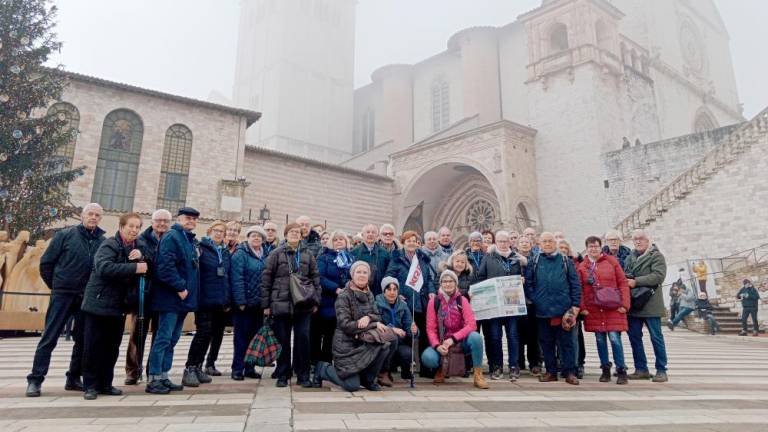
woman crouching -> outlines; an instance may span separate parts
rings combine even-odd
[[[382,323],[381,316],[369,287],[370,267],[365,261],[356,261],[350,268],[351,280],[339,294],[335,304],[337,323],[332,346],[334,365],[321,361],[317,362],[313,384],[317,387],[322,386],[322,380],[328,380],[350,392],[358,391],[361,386],[371,391],[380,391],[381,387],[377,382],[377,376],[393,346],[389,341],[394,334],[391,329]]]
[[[435,385],[444,382],[445,378],[443,370],[440,366],[441,358],[449,355],[449,350],[453,345],[460,344],[464,353],[471,352],[475,388],[485,389],[489,387],[484,378],[482,369],[483,347],[482,339],[478,332],[473,311],[469,301],[458,291],[458,277],[452,270],[444,270],[440,277],[440,287],[437,295],[429,301],[427,309],[427,333],[430,345],[422,354],[421,359],[422,364],[427,368],[438,369],[434,381]]]

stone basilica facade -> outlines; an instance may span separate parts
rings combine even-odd
[[[353,89],[355,0],[255,0],[243,2],[234,93],[235,109],[74,74],[63,101],[78,114],[80,134],[73,146],[73,165],[86,165],[86,175],[71,186],[74,202],[101,201],[116,212],[132,209],[147,213],[158,207],[184,204],[200,207],[205,217],[255,221],[264,205],[279,224],[304,213],[327,226],[357,232],[364,222],[394,222],[397,228],[433,229],[444,225],[453,228],[460,243],[471,230],[528,227],[563,231],[574,241],[610,228],[658,225],[657,218],[631,216],[712,152],[745,138],[745,127],[760,139],[764,124],[742,118],[726,29],[712,0],[548,0],[503,27],[475,27],[459,31],[447,41],[446,49],[416,64],[386,65],[373,72],[371,84]],[[716,253],[732,252],[736,245],[723,245]],[[680,228],[668,219],[659,229]],[[140,133],[140,139],[113,136]]]

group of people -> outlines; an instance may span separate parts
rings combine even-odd
[[[200,212],[187,206],[176,211],[175,223],[169,210],[157,210],[152,214],[151,225],[142,231],[142,216],[131,212],[120,217],[118,232],[108,238],[99,226],[104,210],[95,202],[84,207],[81,224],[57,231],[40,262],[41,276],[52,291],[44,332],[37,348],[26,394],[39,397],[56,342],[68,320],[74,316],[74,344],[65,389],[83,391],[85,399],[123,394],[112,382],[127,314],[132,324],[126,361],[125,385],[138,385],[144,373],[144,349],[148,333],[152,334],[146,369],[146,393],[164,394],[204,384],[223,374],[215,367],[225,328],[232,323],[234,351],[230,376],[235,381],[262,377],[245,359],[249,344],[261,327],[268,322],[282,348],[272,375],[277,387],[286,387],[293,376],[300,387],[321,387],[326,380],[352,392],[362,387],[373,391],[392,386],[398,369],[402,379],[411,380],[418,362],[418,373],[439,383],[454,375],[472,376],[476,388],[489,388],[483,373],[483,353],[487,357],[490,380],[517,380],[526,368],[543,383],[562,379],[576,386],[584,373],[584,331],[595,333],[602,370],[601,382],[611,381],[610,343],[618,385],[637,378],[665,382],[667,359],[660,321],[665,311],[660,287],[666,274],[665,258],[642,229],[632,233],[633,250],[623,246],[618,232],[586,238],[584,255],[576,254],[562,233],[525,231],[472,232],[466,249],[454,248],[453,233],[446,227],[422,234],[408,230],[398,237],[392,224],[363,226],[358,241],[343,231],[328,232],[303,215],[285,226],[279,240],[276,224],[270,222],[246,228],[242,239],[239,222],[213,221],[201,240],[195,237]],[[503,276],[522,277],[527,306],[527,315],[475,320],[470,292],[471,284]],[[181,383],[172,382],[169,375],[186,316],[193,312],[195,327]],[[643,327],[647,327],[656,358],[655,375],[650,374],[643,346]],[[620,333],[628,332],[636,371],[628,375]],[[504,372],[503,334],[507,342],[507,368]]]

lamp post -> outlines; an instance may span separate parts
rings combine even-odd
[[[267,206],[266,203],[263,208],[260,210],[259,215],[259,219],[261,220],[261,224],[264,225],[266,221],[270,220],[270,211]]]

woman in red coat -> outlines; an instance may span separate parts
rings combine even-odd
[[[630,295],[627,280],[621,266],[614,257],[601,253],[602,243],[600,238],[592,236],[586,239],[587,256],[578,268],[579,275],[582,286],[582,302],[581,309],[585,317],[585,330],[595,333],[602,372],[599,382],[609,382],[611,378],[611,365],[608,355],[608,341],[610,341],[618,376],[617,384],[626,384],[628,380],[621,337],[621,332],[626,332],[628,327],[627,320],[627,312],[630,307]]]

